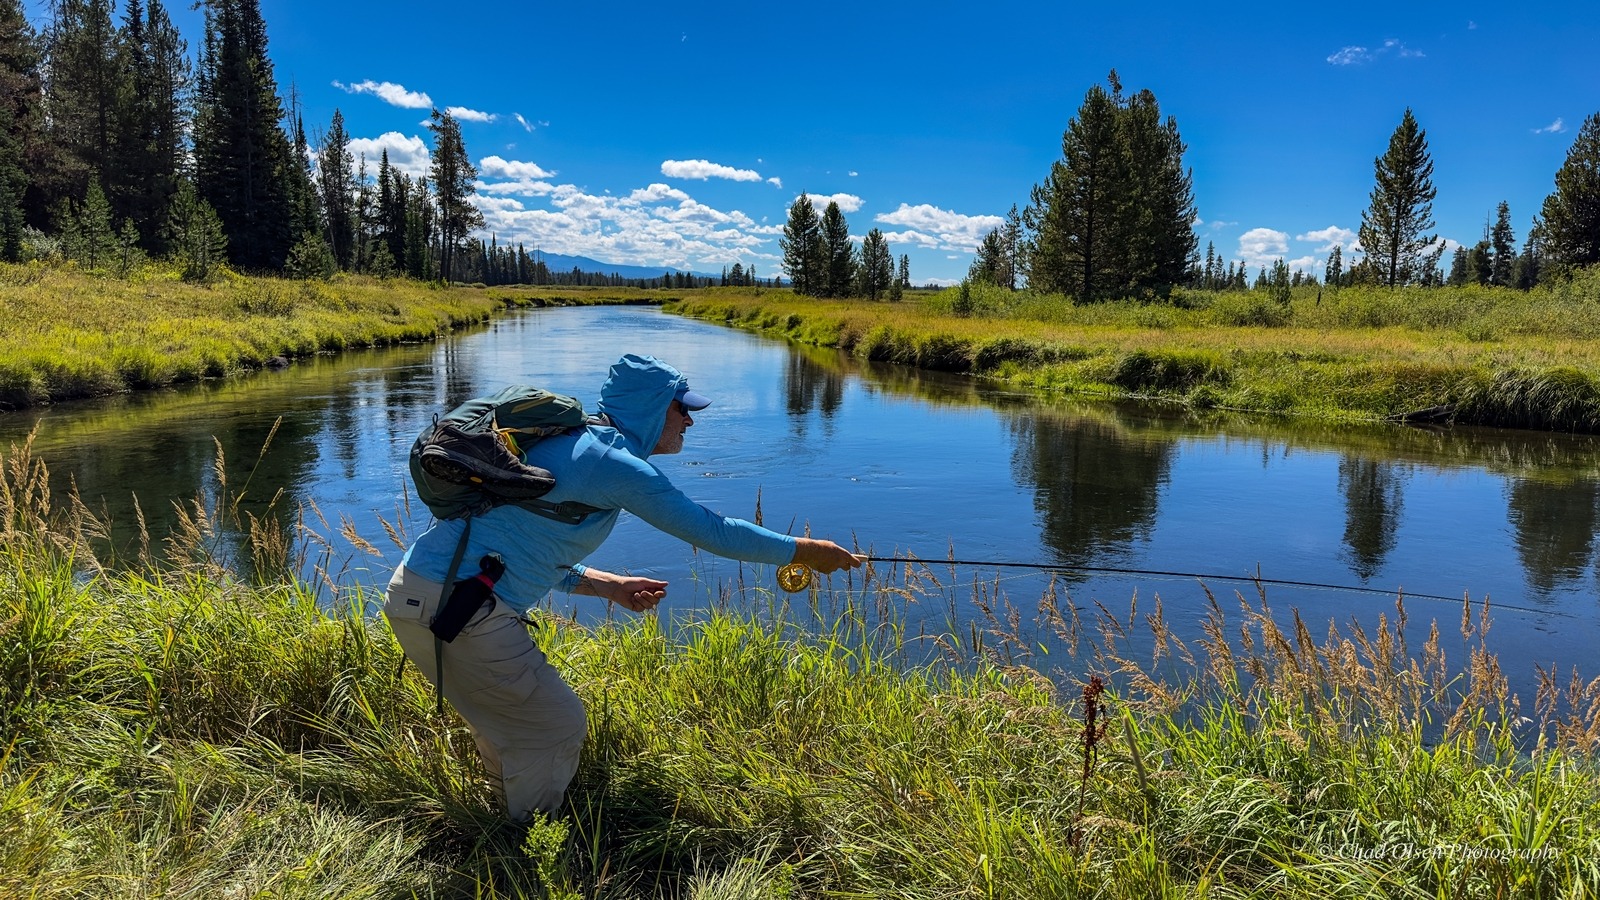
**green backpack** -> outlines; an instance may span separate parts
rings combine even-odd
[[[578,400],[528,385],[512,385],[492,395],[471,399],[434,421],[414,442],[410,455],[410,473],[419,498],[439,520],[477,516],[501,504],[513,503],[539,515],[574,525],[598,509],[571,501],[553,505],[540,499],[556,485],[550,471],[521,462],[521,453],[538,440],[591,424],[602,424],[605,419],[587,417]]]

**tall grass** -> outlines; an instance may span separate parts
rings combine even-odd
[[[1472,604],[1414,648],[1404,604],[1375,625],[1313,636],[1310,624],[1272,609],[1264,594],[1213,600],[1199,639],[1179,641],[1156,600],[1119,613],[1079,607],[1057,589],[1014,602],[999,581],[965,581],[943,566],[912,560],[873,567],[788,602],[754,587],[671,621],[635,617],[585,626],[544,609],[538,636],[589,706],[591,732],[565,814],[524,829],[501,823],[463,723],[434,715],[431,693],[357,589],[335,599],[287,576],[239,574],[195,551],[233,505],[228,495],[191,501],[207,521],[130,571],[100,567],[89,553],[96,525],[81,505],[50,506],[44,464],[22,445],[0,463],[0,897],[70,897],[910,897],[1588,897],[1600,890],[1600,684],[1548,673],[1532,702],[1511,696],[1486,639],[1490,611]],[[928,633],[907,626],[907,608],[952,605],[959,595],[985,611],[983,619]],[[1109,686],[1089,716],[1082,689],[1098,678]]]

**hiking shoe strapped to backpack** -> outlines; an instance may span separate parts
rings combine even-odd
[[[505,501],[535,499],[544,495],[555,485],[555,479],[547,470],[525,464],[509,448],[499,433],[492,430],[469,432],[454,423],[441,422],[424,442],[419,459],[420,464],[427,473],[450,484],[475,486]]]
[[[479,515],[501,504],[515,504],[545,517],[572,524],[580,522],[596,508],[570,501],[555,505],[540,499],[556,485],[550,471],[523,463],[521,453],[536,441],[605,420],[587,417],[579,401],[532,386],[515,384],[489,396],[474,398],[453,409],[422,432],[412,446],[409,469],[420,500],[441,520]]]

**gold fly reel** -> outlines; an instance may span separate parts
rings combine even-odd
[[[777,572],[777,580],[779,585],[785,592],[794,593],[804,590],[810,586],[813,575],[812,570],[802,564],[790,563],[779,568]]]

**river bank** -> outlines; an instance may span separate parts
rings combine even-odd
[[[591,732],[565,816],[526,830],[501,823],[462,721],[434,715],[431,690],[356,590],[334,604],[284,571],[290,556],[276,536],[256,530],[251,572],[232,571],[205,553],[232,506],[229,495],[196,498],[192,522],[131,571],[100,570],[85,539],[95,526],[84,509],[47,503],[42,464],[21,447],[0,462],[0,895],[32,896],[529,897],[1142,897],[1157,896],[1541,898],[1600,890],[1600,782],[1592,758],[1600,738],[1592,687],[1555,681],[1537,703],[1513,700],[1482,640],[1489,623],[1478,608],[1462,609],[1461,631],[1473,653],[1447,659],[1436,631],[1421,643],[1399,617],[1376,631],[1314,639],[1297,619],[1283,630],[1261,610],[1211,611],[1210,639],[1177,646],[1157,615],[1098,620],[1039,597],[1040,622],[1074,649],[1056,659],[1033,658],[1003,606],[988,621],[922,638],[897,626],[893,611],[908,599],[935,604],[967,588],[919,566],[878,568],[850,588],[830,584],[788,606],[771,593],[769,573],[719,607],[670,621],[628,617],[584,627],[546,608],[537,613],[547,651],[588,705]],[[1066,691],[1036,668],[1049,663],[1073,679]],[[1135,633],[1166,649],[1149,663]],[[1122,686],[1097,694],[1096,677]],[[1531,755],[1516,748],[1543,732]]]
[[[0,410],[184,384],[282,364],[319,353],[433,340],[443,333],[487,321],[503,309],[547,305],[660,302],[661,297],[623,290],[548,298],[530,287],[441,286],[400,279],[341,276],[326,282],[225,275],[212,284],[187,284],[163,269],[151,267],[126,280],[83,274],[71,266],[0,263]]]
[[[1571,282],[1529,293],[1489,288],[1297,289],[1287,305],[1270,300],[1264,291],[1180,294],[1173,304],[1110,303],[1076,306],[1064,300],[989,287],[953,288],[916,302],[822,301],[779,292],[756,296],[708,292],[666,304],[668,311],[849,352],[861,358],[990,377],[1049,392],[1154,399],[1201,409],[1224,409],[1335,421],[1403,420],[1591,433],[1600,429],[1600,274],[1588,272]]]

